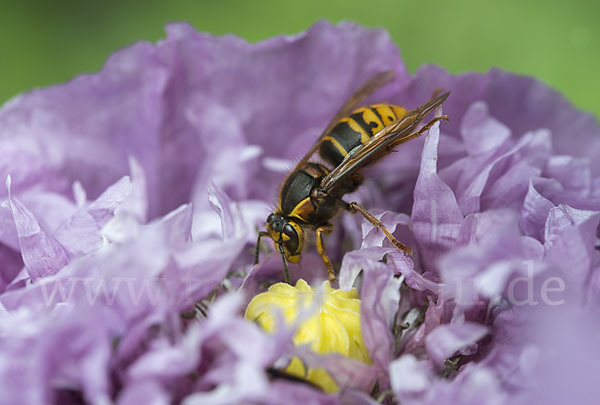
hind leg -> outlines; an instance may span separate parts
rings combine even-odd
[[[385,235],[392,244],[407,255],[412,255],[413,253],[412,249],[398,241],[388,230],[383,224],[380,220],[375,217],[364,208],[355,202],[352,202],[347,205],[346,209],[352,213],[359,213],[373,225],[377,228],[382,230]]]

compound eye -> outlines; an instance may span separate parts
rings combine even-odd
[[[267,217],[266,222],[267,223],[271,223],[272,220],[274,216],[274,214],[272,213]]]
[[[291,224],[286,224],[283,229],[283,233],[291,238],[293,238],[297,236],[295,230]]]

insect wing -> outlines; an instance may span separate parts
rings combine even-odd
[[[371,78],[351,96],[349,97],[326,127],[317,140],[303,158],[299,161],[294,170],[295,170],[307,163],[310,158],[318,148],[324,136],[326,136],[342,118],[349,116],[364,99],[380,88],[389,83],[394,79],[396,73],[392,70],[388,70],[375,75]]]
[[[328,194],[344,178],[360,169],[373,163],[392,151],[395,146],[413,139],[419,136],[422,132],[414,132],[416,128],[422,120],[444,102],[450,93],[448,92],[437,97],[409,112],[398,120],[384,128],[377,133],[361,146],[351,151],[338,166],[322,179],[320,186],[321,192]]]

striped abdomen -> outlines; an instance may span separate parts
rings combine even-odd
[[[322,140],[319,150],[320,157],[334,167],[339,165],[347,154],[356,147],[364,143],[370,138],[382,129],[406,114],[406,110],[399,106],[388,104],[376,104],[363,107],[356,110],[348,117],[341,119],[337,125]]]

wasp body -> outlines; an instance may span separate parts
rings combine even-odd
[[[420,122],[446,99],[449,93],[437,97],[411,111],[392,104],[374,104],[354,110],[357,105],[368,95],[393,79],[393,72],[384,72],[367,81],[342,107],[315,143],[285,180],[281,189],[278,207],[266,220],[266,231],[259,232],[255,254],[255,264],[258,260],[260,238],[266,236],[272,238],[283,259],[286,281],[290,282],[287,262],[298,262],[304,243],[304,229],[308,228],[315,231],[317,249],[327,267],[329,278],[335,280],[334,268],[325,252],[323,235],[332,232],[333,226],[329,221],[342,209],[354,213],[360,213],[375,226],[383,231],[387,238],[398,248],[408,254],[412,253],[411,249],[399,242],[377,218],[355,202],[347,203],[341,199],[346,194],[354,191],[364,182],[360,170],[376,162],[389,153],[399,144],[418,137],[436,122],[448,117],[442,116],[434,118],[420,129],[416,129]],[[318,148],[321,160],[331,165],[331,169],[323,164],[309,160]]]
[[[319,148],[319,154],[322,159],[334,166],[338,166],[351,150],[369,141],[369,139],[381,130],[406,114],[406,110],[400,106],[384,104],[377,104],[360,108],[356,110],[348,117],[341,119],[330,132],[323,138]]]

